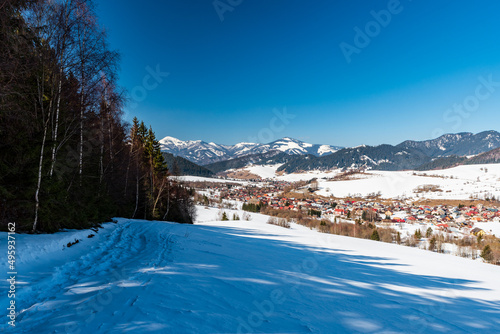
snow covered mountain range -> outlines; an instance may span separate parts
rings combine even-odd
[[[385,170],[398,170],[418,167],[432,162],[436,159],[454,156],[461,157],[472,156],[500,148],[500,133],[496,131],[486,131],[476,134],[470,133],[446,134],[435,139],[422,141],[407,140],[395,146],[390,145],[368,146],[364,145],[351,148],[344,148],[328,145],[311,144],[287,137],[275,141],[267,144],[249,143],[240,143],[233,145],[222,145],[214,143],[207,143],[200,140],[194,141],[184,141],[171,137],[166,137],[161,140],[162,151],[180,156],[200,165],[207,165],[237,159],[246,156],[253,156],[274,151],[287,154],[291,156],[287,164],[281,167],[285,172],[293,172],[299,170],[306,170],[353,167],[361,167]]]
[[[252,154],[266,153],[272,151],[278,151],[292,155],[304,155],[311,154],[318,157],[333,153],[342,148],[340,147],[325,145],[310,144],[302,141],[286,137],[267,144],[253,143],[238,143],[234,145],[225,145],[217,144],[212,142],[208,143],[200,140],[192,141],[193,140],[184,141],[171,137],[167,136],[160,141],[162,151],[182,157],[198,164],[203,165],[236,158]]]
[[[431,169],[449,167],[461,164],[484,163],[493,163],[497,161],[494,152],[490,154],[484,153],[500,148],[500,133],[493,131],[486,131],[476,134],[469,133],[447,134],[435,139],[423,141],[406,141],[395,146],[390,145],[362,146],[342,149],[332,154],[321,157],[311,157],[307,159],[294,158],[281,166],[279,170],[288,173],[312,170],[329,170],[335,168],[365,168],[379,170],[386,170]],[[477,163],[475,158],[467,159],[472,156],[477,156]]]

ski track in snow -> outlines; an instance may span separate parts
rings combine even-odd
[[[324,234],[293,224],[291,230],[267,224],[267,216],[252,213],[252,221],[213,222],[218,210],[198,207],[199,224],[189,225],[121,219],[117,224],[106,224],[93,239],[81,238],[87,234],[81,231],[62,232],[50,237],[72,238],[75,234],[83,240],[70,248],[41,252],[37,258],[27,258],[18,266],[19,282],[16,299],[18,310],[17,326],[14,331],[3,323],[0,330],[28,333],[242,333],[257,332],[280,333],[494,333],[500,324],[500,268],[476,261],[391,244]],[[43,244],[44,236],[18,235],[18,252],[28,252]],[[1,306],[8,305],[5,293],[0,299]],[[7,245],[3,234],[0,246]]]

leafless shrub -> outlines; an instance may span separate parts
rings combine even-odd
[[[290,228],[291,226],[287,219],[283,218],[269,217],[268,221],[266,222],[269,224],[275,225],[286,228]]]

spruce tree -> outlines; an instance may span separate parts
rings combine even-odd
[[[493,253],[491,249],[490,245],[486,245],[483,249],[480,255],[486,262],[491,262],[493,259]]]
[[[401,236],[399,231],[398,230],[396,237],[396,242],[398,245],[401,244]]]

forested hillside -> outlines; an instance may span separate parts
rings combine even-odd
[[[370,168],[380,170],[399,170],[415,168],[428,162],[432,159],[420,151],[415,149],[408,149],[405,151],[391,145],[380,145],[378,146],[364,146],[342,149],[334,153],[321,157],[310,156],[302,157],[298,157],[281,166],[277,171],[284,171],[288,173],[318,169],[321,170],[328,170],[334,168]]]
[[[93,1],[87,0],[32,1],[24,0],[8,0],[2,2],[0,9],[0,224],[3,229],[8,222],[16,222],[19,229],[37,231],[52,231],[62,228],[79,228],[88,227],[116,216],[163,219],[192,222],[193,215],[187,189],[171,181],[154,133],[136,120],[131,132],[121,118],[125,95],[117,85],[119,54],[109,46],[104,28],[98,22]]]
[[[169,153],[162,152],[164,159],[166,163],[169,167],[171,174],[176,176],[187,175],[206,177],[213,176],[214,173],[210,170],[204,167],[205,166],[200,166],[182,157],[178,156],[174,156],[173,154]]]

